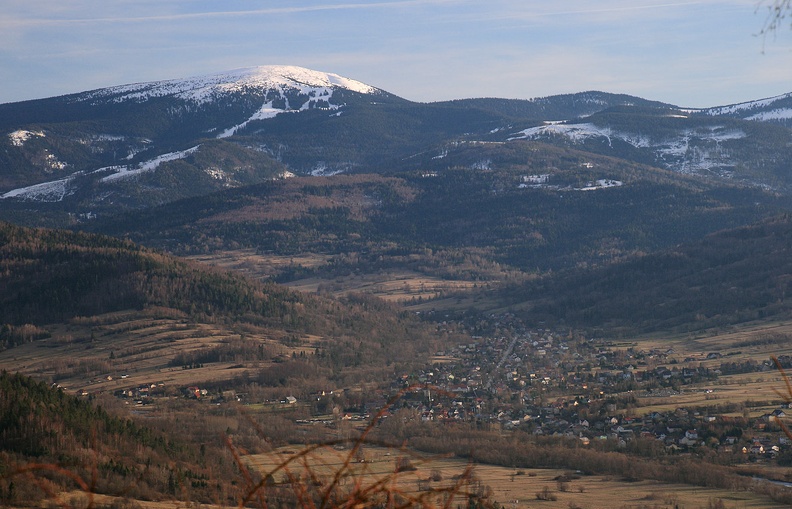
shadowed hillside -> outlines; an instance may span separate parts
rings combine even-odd
[[[699,241],[587,272],[569,272],[516,286],[505,292],[504,297],[532,318],[594,329],[605,335],[628,334],[643,331],[691,331],[761,319],[786,319],[792,310],[792,303],[789,299],[792,268],[792,219],[785,215],[755,225],[714,233]]]

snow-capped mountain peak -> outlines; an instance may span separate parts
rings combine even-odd
[[[221,96],[238,92],[295,89],[306,94],[342,89],[365,94],[376,93],[378,89],[358,81],[335,74],[312,70],[295,66],[270,65],[244,68],[218,73],[188,78],[123,85],[98,90],[80,95],[79,100],[90,101],[101,99],[110,99],[115,102],[134,101],[141,102],[153,98],[170,96],[200,104]]]

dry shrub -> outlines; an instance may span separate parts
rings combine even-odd
[[[722,499],[708,499],[707,509],[726,509],[726,506]]]
[[[415,467],[410,459],[406,457],[399,457],[396,461],[395,473],[397,473],[413,471],[417,471],[417,467]]]
[[[234,483],[234,493],[239,493],[237,508],[256,507],[263,509],[282,507],[300,507],[312,509],[364,507],[406,508],[411,507],[433,508],[469,505],[484,508],[495,505],[490,501],[492,490],[474,476],[472,463],[442,486],[438,484],[443,478],[439,469],[432,469],[430,478],[422,481],[421,489],[416,493],[405,490],[404,476],[420,468],[431,467],[431,460],[401,448],[392,472],[382,476],[365,476],[369,462],[360,462],[364,445],[387,446],[367,439],[369,434],[395,400],[391,400],[372,420],[358,438],[330,441],[308,446],[283,457],[279,456],[275,466],[265,471],[252,471],[245,460],[246,452],[226,437],[225,444],[239,474]],[[30,479],[24,486],[32,486],[45,499],[57,506],[68,509],[138,509],[140,504],[122,494],[108,506],[97,504],[96,467],[95,459],[92,467],[89,461],[80,467],[83,476],[56,464],[32,463],[17,467],[9,466],[0,476],[0,486],[6,494],[9,490],[5,486],[20,478]],[[53,475],[64,479],[80,490],[80,495],[72,494],[68,500],[63,500],[60,495],[62,487],[47,478]],[[329,472],[323,472],[324,462],[320,455],[329,451],[341,456],[341,463]],[[263,430],[258,429],[260,439],[266,439]],[[28,494],[17,493],[15,499]],[[33,497],[24,500],[34,501]]]
[[[450,507],[474,501],[478,507],[488,507],[492,505],[490,501],[491,489],[474,476],[472,464],[468,464],[462,473],[455,475],[450,483],[444,486],[431,486],[430,481],[442,481],[442,475],[438,469],[432,469],[429,479],[418,479],[418,493],[413,493],[400,486],[399,481],[405,479],[404,475],[431,464],[431,459],[426,459],[402,449],[394,464],[393,471],[382,477],[365,475],[368,465],[359,461],[361,450],[365,445],[387,447],[387,444],[377,443],[366,438],[403,391],[389,402],[371,421],[357,439],[336,440],[308,446],[280,461],[273,467],[261,472],[251,472],[241,455],[229,440],[227,445],[233,454],[238,468],[244,481],[244,495],[238,504],[240,508],[251,505],[263,508],[278,506],[295,506],[313,509],[344,507],[372,507],[377,506],[398,508],[417,507],[431,508],[438,507]],[[340,465],[329,475],[322,475],[319,468],[325,461],[320,456],[329,452],[340,455]],[[266,481],[280,475],[286,482],[276,485]]]
[[[546,485],[542,490],[536,493],[537,500],[544,501],[557,501],[557,496],[553,493],[550,490]]]

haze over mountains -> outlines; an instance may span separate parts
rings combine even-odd
[[[569,281],[515,288],[552,271],[588,271],[670,249],[718,231],[750,225],[788,211],[792,177],[792,94],[717,108],[690,109],[625,95],[591,92],[526,100],[483,98],[425,104],[413,102],[349,78],[296,67],[263,66],[192,78],[120,86],[47,99],[0,105],[0,218],[25,225],[70,227],[123,237],[177,254],[276,257],[312,256],[311,262],[278,263],[250,273],[297,286],[309,280],[342,293],[354,287],[352,278],[367,274],[379,285],[399,271],[430,279],[434,285],[481,285],[477,306],[485,310],[514,305],[535,310],[546,319],[552,306],[568,309],[573,295],[543,295],[548,288],[575,290]],[[507,283],[509,289],[483,304],[481,288]],[[564,312],[556,317],[586,326],[585,313]],[[448,290],[413,293],[437,297]],[[595,321],[598,327],[611,319],[604,315]],[[465,299],[455,307],[474,305]],[[786,307],[773,306],[771,315]],[[648,319],[645,327],[660,326]]]
[[[293,174],[328,175],[339,173],[402,172],[448,156],[468,142],[495,142],[505,150],[523,140],[534,140],[616,157],[682,173],[746,184],[785,193],[789,190],[790,126],[792,119],[792,94],[731,106],[701,110],[687,109],[628,96],[591,92],[529,100],[475,99],[426,104],[412,102],[365,84],[333,74],[286,66],[264,66],[193,78],[121,86],[47,99],[0,105],[0,169],[0,197],[4,209],[58,203],[55,209],[75,214],[95,214],[127,208],[136,209]],[[486,166],[487,157],[467,162],[468,167]]]

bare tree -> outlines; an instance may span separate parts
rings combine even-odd
[[[774,33],[786,23],[792,13],[792,0],[762,0],[757,7],[757,11],[761,10],[766,8],[767,13],[763,27],[760,33],[765,36],[770,33]]]

